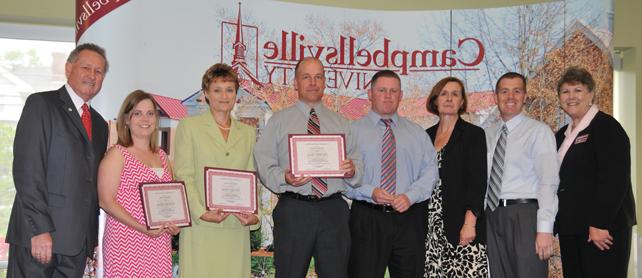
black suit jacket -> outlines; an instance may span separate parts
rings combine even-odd
[[[70,256],[77,255],[86,244],[88,254],[92,254],[97,243],[98,217],[98,207],[96,181],[98,165],[106,149],[108,134],[107,123],[95,110],[91,108],[93,141],[89,141],[78,112],[64,86],[58,90],[32,94],[27,99],[17,127],[14,145],[13,175],[16,193],[7,233],[7,242],[29,248],[33,236],[47,232],[51,233],[53,240],[53,253]]]
[[[486,142],[484,130],[459,118],[456,123],[450,138],[444,149],[439,173],[442,181],[442,191],[443,195],[442,206],[442,212],[446,236],[449,242],[455,246],[459,244],[459,233],[463,224],[466,210],[470,210],[477,216],[476,227],[476,237],[474,242],[486,243],[486,235],[485,221],[483,213],[487,184],[487,175]],[[434,143],[439,123],[426,130]]]
[[[559,203],[559,210],[556,220],[556,230],[561,234],[585,235],[589,226],[612,231],[631,227],[636,223],[635,216],[635,207],[631,183],[630,162],[630,146],[629,139],[623,128],[614,118],[602,112],[598,112],[587,128],[580,132],[566,154],[560,166],[560,183],[558,191]],[[561,128],[556,135],[558,150],[565,138],[564,133],[568,125]]]

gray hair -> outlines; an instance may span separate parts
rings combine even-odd
[[[85,43],[83,44],[77,45],[75,49],[71,51],[67,59],[68,64],[69,63],[74,63],[78,58],[81,51],[86,50],[92,51],[100,55],[103,59],[105,63],[105,67],[104,69],[105,73],[107,73],[109,68],[109,64],[107,59],[106,57],[106,53],[105,49],[95,44],[91,43]]]

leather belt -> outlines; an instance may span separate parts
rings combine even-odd
[[[353,204],[354,203],[373,209],[378,211],[387,212],[396,212],[392,206],[390,205],[375,204],[360,200],[353,200]]]
[[[537,204],[539,200],[535,199],[500,199],[499,202],[498,207],[504,207],[517,204],[526,204],[533,203]]]
[[[318,202],[333,199],[339,198],[341,197],[341,193],[335,193],[331,195],[324,197],[319,197],[315,195],[304,195],[288,191],[280,194],[279,193],[279,197],[287,197],[293,199],[309,202]]]

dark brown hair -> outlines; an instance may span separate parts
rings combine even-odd
[[[502,80],[505,79],[512,79],[517,78],[521,79],[524,85],[524,92],[526,92],[526,88],[527,82],[526,78],[521,74],[516,72],[509,72],[504,74],[497,80],[495,88],[495,93],[498,93],[499,89],[499,85]]]

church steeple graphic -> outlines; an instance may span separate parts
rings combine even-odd
[[[233,63],[234,64],[241,62],[245,62],[246,44],[245,46],[244,42],[241,13],[241,4],[239,1],[238,6],[239,4],[237,19],[237,27],[236,32],[235,41],[233,45],[234,52]]]
[[[256,76],[256,73],[253,73],[249,68],[246,61],[247,47],[245,44],[244,39],[242,19],[241,12],[241,1],[238,4],[238,10],[236,22],[236,29],[235,40],[232,46],[234,50],[233,56],[231,64],[233,70],[237,73],[239,78],[243,80],[249,80],[257,85],[262,86],[261,82],[259,82]]]

